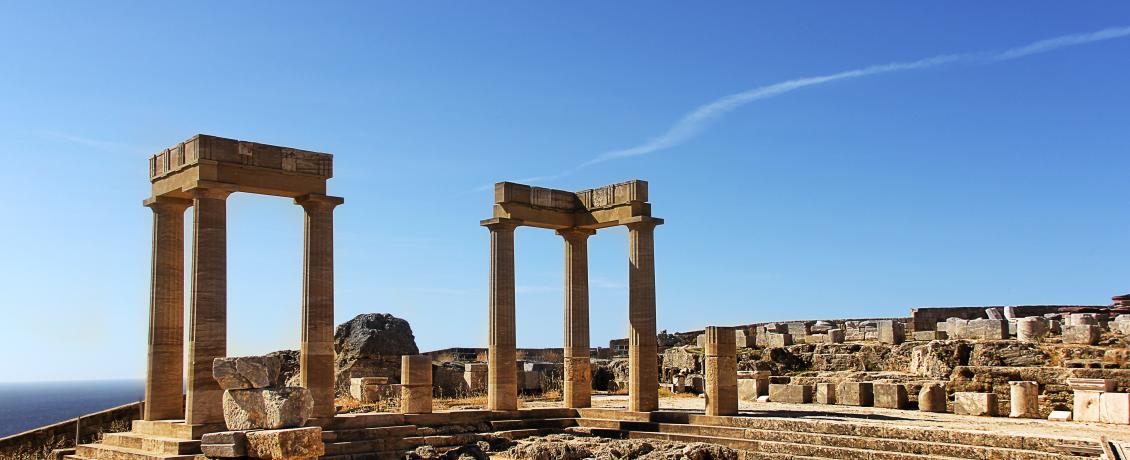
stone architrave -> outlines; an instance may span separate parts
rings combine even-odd
[[[857,406],[872,406],[874,401],[873,383],[869,382],[841,382],[837,385],[836,394],[836,404],[840,405]]]
[[[563,387],[565,408],[585,408],[591,406],[591,374],[589,356],[590,349],[589,334],[589,301],[587,240],[589,236],[595,234],[594,230],[574,228],[556,231],[564,238],[565,260],[564,302],[565,306],[564,357],[564,376]]]
[[[960,415],[987,416],[997,416],[997,396],[993,393],[963,392],[956,392],[954,395],[954,413]]]
[[[224,189],[197,188],[192,190],[193,202],[193,252],[190,320],[185,421],[189,424],[220,423],[224,421],[223,391],[212,374],[214,360],[226,356],[227,347],[226,206],[226,198],[232,192]]]
[[[812,402],[813,387],[811,385],[791,384],[770,384],[769,389],[769,400],[775,402],[799,404],[806,404]]]
[[[1017,320],[1017,339],[1022,342],[1029,342],[1034,343],[1042,341],[1048,334],[1049,330],[1048,321],[1042,317],[1025,317]]]
[[[179,419],[183,417],[184,335],[184,212],[192,204],[191,200],[164,197],[146,200],[145,205],[153,211],[153,243],[151,281],[150,314],[147,370],[145,384],[144,420],[158,420]]]
[[[401,374],[401,412],[413,414],[432,413],[433,378],[432,373],[432,362],[429,355],[406,355],[402,357]]]
[[[718,416],[723,415],[737,415],[738,409],[736,338],[733,328],[725,327],[706,327],[705,332],[705,383],[706,415]]]
[[[908,396],[905,388],[902,384],[894,383],[875,383],[873,387],[874,398],[873,402],[875,407],[893,409],[905,409],[908,401]]]
[[[515,292],[514,249],[514,234],[517,224],[505,219],[491,219],[483,223],[490,231],[491,248],[489,300],[488,372],[487,387],[488,393],[487,410],[516,410],[518,389],[516,355]]]
[[[827,382],[816,383],[815,402],[819,404],[836,404],[836,384]]]
[[[1014,381],[1009,382],[1010,388],[1010,418],[1041,418],[1038,399],[1039,393],[1038,383],[1033,381]]]
[[[930,412],[943,413],[947,411],[947,397],[944,384],[940,383],[926,383],[921,388],[919,395],[919,410],[925,412]]]

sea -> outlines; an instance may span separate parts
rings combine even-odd
[[[0,383],[0,437],[7,436],[124,404],[142,400],[144,395],[144,382],[140,380],[99,380],[95,381],[80,381]]]

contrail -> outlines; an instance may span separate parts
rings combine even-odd
[[[976,53],[944,55],[908,62],[900,62],[873,66],[826,75],[795,79],[773,84],[726,96],[699,107],[683,116],[664,133],[646,142],[629,148],[605,152],[571,170],[549,177],[558,178],[582,168],[612,160],[648,154],[673,147],[686,141],[703,131],[711,122],[738,108],[755,101],[781,95],[802,88],[842,80],[858,78],[894,72],[920,69],[965,61],[1004,61],[1083,44],[1123,37],[1130,35],[1130,26],[1103,29],[1095,32],[1062,36],[1035,42],[1027,45],[993,53]]]

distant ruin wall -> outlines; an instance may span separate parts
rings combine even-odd
[[[1006,307],[1002,305],[990,306],[946,307],[921,307],[911,309],[910,332],[936,330],[937,323],[944,322],[949,318],[958,318],[967,320],[989,318],[985,310],[992,308],[1002,309]],[[1106,305],[1097,306],[1091,305],[1021,305],[1012,307],[1016,317],[1039,316],[1051,313],[1059,313],[1065,309],[1076,308],[1093,308],[1100,309],[1110,307]]]
[[[79,443],[90,443],[101,439],[104,433],[127,431],[131,428],[132,421],[142,417],[144,402],[139,401],[98,412],[9,436],[0,439],[0,459],[41,459],[48,458],[52,450],[73,447],[77,438]]]
[[[487,357],[487,349],[481,348],[459,347],[430,351],[421,354],[430,356],[434,362],[485,362]],[[516,360],[551,362],[560,362],[564,360],[563,348],[517,348],[516,353]]]

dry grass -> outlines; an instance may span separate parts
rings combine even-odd
[[[666,388],[660,387],[658,391],[659,398],[697,398],[699,395],[689,392],[675,393],[670,390]]]

